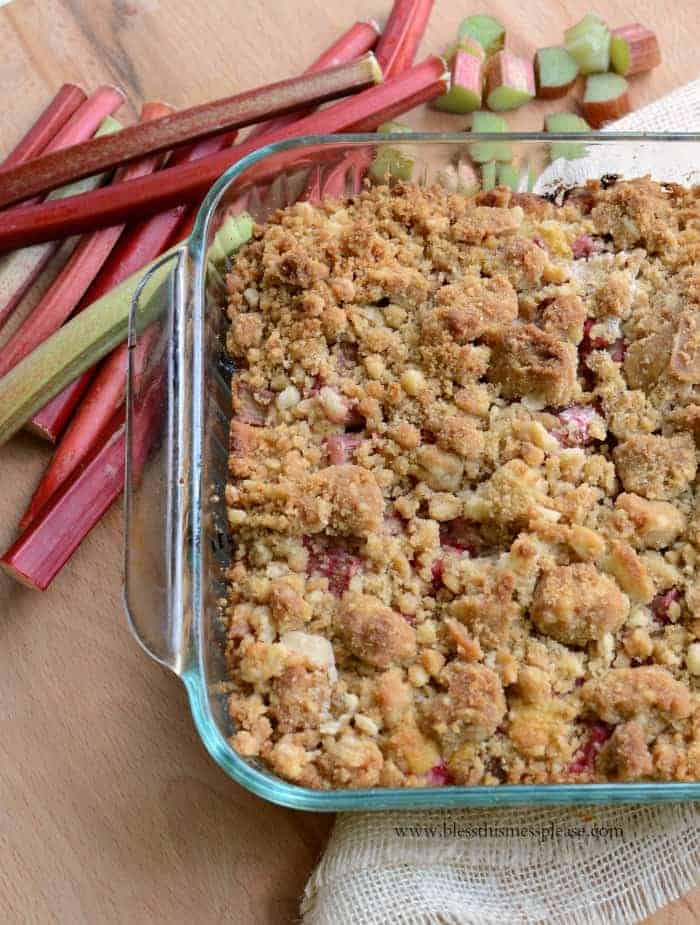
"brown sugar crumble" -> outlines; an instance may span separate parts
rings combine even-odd
[[[499,189],[473,198],[410,185],[366,189],[353,200],[295,205],[279,212],[240,250],[228,279],[229,351],[235,362],[227,511],[236,546],[225,612],[233,747],[289,781],[312,788],[403,787],[487,784],[700,779],[700,495],[696,487],[700,401],[700,191],[639,179],[604,187],[593,181],[558,207],[536,196]]]

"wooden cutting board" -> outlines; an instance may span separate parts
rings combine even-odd
[[[323,848],[332,817],[292,812],[265,804],[231,782],[208,757],[194,733],[181,683],[147,658],[130,637],[123,614],[121,580],[121,508],[115,507],[79,550],[49,591],[41,596],[0,577],[0,920],[4,923],[174,923],[277,925],[293,921],[305,881]],[[206,0],[14,0],[0,9],[0,154],[11,146],[62,81],[72,80],[89,89],[106,80],[123,86],[130,99],[124,118],[133,118],[142,99],[162,99],[180,108],[298,72],[355,19],[386,16],[389,0]],[[637,18],[658,31],[665,59],[662,68],[633,82],[633,97],[640,106],[697,75],[698,0],[600,0],[596,9],[615,25]],[[482,7],[501,18],[524,52],[561,41],[561,31],[588,10],[590,0],[497,0],[474,4],[437,0],[422,52],[440,51],[451,38],[462,15]],[[0,449],[0,546],[5,547],[49,454],[47,448],[26,436]],[[689,925],[700,920],[700,891],[695,891],[653,917],[654,925]],[[410,121],[416,127],[461,129],[465,119],[422,112]],[[532,105],[511,117],[513,127],[539,129],[543,107]]]

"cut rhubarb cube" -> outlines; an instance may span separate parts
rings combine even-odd
[[[535,58],[535,70],[537,97],[544,99],[555,99],[566,95],[575,82],[578,72],[578,64],[565,48],[561,46],[553,46],[537,50]]]
[[[470,146],[470,153],[473,161],[479,165],[494,160],[504,162],[510,162],[513,157],[513,149],[507,142],[489,141],[476,142]],[[509,130],[508,124],[504,118],[495,114],[480,110],[473,113],[471,129],[471,133],[503,133]]]
[[[441,523],[439,529],[441,546],[461,553],[466,552],[473,556],[479,543],[479,538],[473,523],[463,518],[455,518],[455,519]]]
[[[670,614],[670,609],[672,605],[680,600],[682,596],[680,589],[673,587],[667,591],[656,595],[650,603],[650,608],[657,619],[664,624],[672,622]]]
[[[486,104],[489,109],[497,112],[517,109],[532,100],[535,95],[535,83],[533,66],[530,60],[517,56],[511,52],[503,50],[494,55],[488,62],[485,71],[485,92]]]
[[[573,774],[592,773],[596,758],[605,742],[610,738],[614,730],[613,727],[603,723],[595,723],[590,730],[589,737],[576,757],[569,767],[569,772]]]
[[[443,761],[428,770],[426,775],[426,779],[429,786],[435,787],[448,785],[451,782],[449,772]]]
[[[588,13],[578,23],[566,30],[564,34],[566,51],[576,60],[581,74],[601,73],[608,70],[610,55],[610,33],[602,18],[595,13]]]
[[[349,433],[351,434],[335,434],[329,435],[326,439],[327,451],[331,464],[336,465],[341,465],[347,463],[351,458],[354,452],[363,441],[363,437],[359,434]]]
[[[336,538],[319,535],[304,538],[304,545],[308,553],[307,573],[310,575],[319,574],[327,578],[329,591],[339,597],[347,591],[352,577],[359,572],[362,566],[362,560],[350,552],[346,546]]]
[[[600,128],[606,123],[617,119],[629,113],[632,108],[628,90],[628,84],[625,78],[613,73],[590,74],[587,79],[582,104],[583,115],[590,125],[595,128]]]
[[[588,235],[582,234],[577,237],[573,242],[571,246],[572,252],[574,259],[586,259],[595,253],[599,252],[601,248],[600,242],[596,241]]]
[[[559,412],[557,416],[563,425],[563,429],[555,431],[553,434],[564,447],[578,447],[587,445],[593,441],[589,431],[590,425],[597,415],[593,406],[575,404]]]
[[[461,22],[458,33],[460,39],[470,36],[482,46],[487,55],[493,54],[503,48],[506,33],[503,25],[494,17],[484,14],[477,14],[468,17]]]
[[[254,394],[250,386],[239,378],[234,376],[232,387],[233,410],[237,418],[246,423],[256,426],[264,426],[266,419],[266,408],[261,399],[265,400],[269,394],[265,392],[258,392]],[[272,399],[272,395],[270,391],[268,404]]]
[[[456,114],[467,114],[480,108],[482,97],[482,63],[481,59],[464,50],[456,50],[451,62],[451,84],[449,90],[434,101],[433,106],[437,109]]]
[[[615,72],[626,77],[647,71],[661,64],[661,55],[658,41],[655,33],[638,23],[634,22],[612,30],[610,53],[612,67]]]

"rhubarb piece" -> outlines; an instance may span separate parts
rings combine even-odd
[[[75,309],[124,230],[124,224],[101,230],[85,237],[80,241],[66,264],[30,315],[0,351],[0,377],[5,374],[63,324]],[[163,159],[159,154],[137,161],[117,171],[113,182],[125,182],[136,177],[147,175],[157,169]],[[142,121],[159,118],[171,111],[171,107],[161,103],[144,103],[141,114]]]
[[[460,39],[471,35],[484,49],[488,56],[495,53],[504,47],[506,31],[502,24],[496,18],[483,14],[476,14],[468,17],[461,22],[458,33]]]
[[[360,558],[352,553],[344,544],[342,540],[322,535],[316,535],[305,538],[303,542],[308,554],[307,571],[308,575],[320,574],[328,579],[328,590],[339,598],[347,591],[352,577],[361,570],[362,562]]]
[[[80,88],[72,84],[66,83],[61,87],[52,101],[45,109],[29,130],[15,147],[0,164],[0,170],[15,166],[41,154],[59,131],[73,114],[86,100],[86,96]]]
[[[513,156],[511,146],[505,142],[490,141],[473,143],[470,147],[470,154],[475,163],[482,163],[492,160],[498,160],[504,162],[510,162]],[[473,114],[471,129],[472,133],[486,133],[490,134],[508,132],[508,125],[504,118],[484,111],[478,111]]]
[[[47,263],[55,253],[59,245],[57,241],[48,241],[11,253],[0,260],[0,328],[5,323]],[[98,175],[66,186],[50,194],[46,201],[53,201],[77,195],[97,188],[104,181],[104,175]],[[108,115],[103,121],[96,134],[111,133],[119,131],[121,127],[120,123]]]
[[[304,73],[315,73],[324,69],[346,63],[373,49],[377,42],[379,30],[375,22],[356,22],[334,43],[320,55]],[[303,115],[307,115],[314,110],[310,109],[305,111],[292,113],[256,124],[247,136],[249,141],[269,131],[278,130],[295,122]]]
[[[667,624],[676,621],[680,615],[680,604],[678,603],[682,597],[682,593],[680,589],[675,586],[666,591],[658,594],[650,602],[649,606],[655,618],[663,624]],[[675,613],[671,614],[672,606]]]
[[[443,56],[450,64],[457,52],[462,51],[467,53],[478,59],[483,64],[486,60],[486,53],[483,47],[480,43],[470,36],[466,35],[455,42],[447,48]]]
[[[514,191],[518,190],[520,179],[520,172],[518,167],[512,164],[500,163],[497,166],[497,171],[496,175],[497,185],[507,187]]]
[[[498,52],[489,59],[485,69],[485,82],[484,95],[487,107],[491,110],[499,112],[517,109],[533,99],[535,95],[535,82],[532,61],[520,57],[507,50]]]
[[[610,50],[610,57],[613,70],[623,76],[627,77],[653,69],[661,63],[661,54],[656,34],[639,23],[635,22],[612,30]]]
[[[439,173],[439,180],[443,187],[450,192],[457,193],[468,196],[474,195],[480,188],[480,176],[470,162],[460,159],[456,165],[448,165]]]
[[[415,162],[413,158],[395,147],[388,145],[380,145],[369,167],[369,175],[375,182],[382,183],[390,179],[407,181],[411,179]],[[394,121],[389,121],[379,126],[376,132],[389,134],[410,133],[412,128],[402,123]],[[323,192],[328,196],[328,187],[325,183]]]
[[[564,32],[565,48],[577,63],[581,74],[601,73],[607,71],[610,63],[610,32],[601,17],[594,13],[588,13],[576,24]]]
[[[377,60],[386,78],[395,76],[411,66],[424,32],[433,4],[433,0],[395,0],[388,20],[381,34],[376,50]]]
[[[596,758],[605,743],[613,733],[615,728],[603,723],[596,723],[591,726],[588,737],[582,748],[569,767],[569,772],[573,774],[588,774],[592,773]]]
[[[302,76],[172,114],[148,123],[140,123],[126,128],[118,137],[87,141],[58,153],[46,154],[27,163],[0,173],[0,207],[104,170],[110,169],[148,155],[166,151],[176,146],[256,122],[267,116],[285,113],[338,98],[365,88],[381,81],[382,75],[373,54],[369,53],[358,60],[319,72]]]
[[[487,192],[495,188],[497,175],[496,161],[492,160],[482,164],[481,167],[481,184],[483,191]]]
[[[584,119],[572,113],[560,112],[550,114],[545,117],[545,132],[558,134],[591,132],[591,127]],[[576,142],[565,142],[557,141],[550,143],[550,157],[552,161],[560,157],[570,160],[584,157],[588,151],[584,144]]]
[[[457,114],[465,114],[479,109],[482,99],[482,68],[481,61],[476,57],[465,51],[458,50],[451,59],[451,85],[447,93],[442,95],[435,100],[432,105],[437,109]]]
[[[617,74],[607,73],[605,74],[592,74],[587,78],[582,105],[583,115],[593,128],[599,128],[607,122],[617,119],[631,111],[631,103],[626,79]]]
[[[342,465],[351,461],[352,456],[359,445],[363,442],[364,438],[361,434],[348,433],[329,435],[326,439],[326,443],[329,460],[334,465]]]
[[[0,226],[0,253],[18,247],[89,231],[125,220],[141,217],[202,197],[223,171],[263,145],[308,134],[326,134],[343,131],[365,132],[374,130],[378,125],[436,97],[447,90],[447,79],[442,58],[431,57],[407,72],[310,115],[290,125],[200,159],[194,163],[165,168],[152,176],[131,181],[118,189],[108,188],[75,198],[69,203],[47,203],[15,209],[8,213]],[[298,152],[289,151],[289,162],[298,161]],[[277,169],[284,158],[279,157]]]
[[[241,245],[250,239],[253,229],[253,221],[250,215],[245,212],[236,216],[228,215],[216,233],[209,249],[208,258],[216,263],[225,261],[239,249]]]
[[[559,443],[566,447],[586,446],[594,439],[589,432],[591,424],[597,417],[595,408],[589,405],[583,405],[575,404],[560,411],[557,416],[563,427],[553,432]]]
[[[578,75],[578,63],[563,46],[553,46],[540,49],[536,52],[535,61],[535,73],[537,96],[543,99],[553,99],[565,96],[574,84]]]
[[[124,483],[126,447],[125,419],[122,410],[113,419],[84,465],[66,482],[29,527],[0,560],[0,567],[19,582],[37,590],[45,590],[87,535],[121,493]],[[142,468],[158,434],[158,422],[162,407],[163,381],[161,376],[153,381],[137,405],[133,420],[132,443],[134,449],[133,460],[137,471]]]

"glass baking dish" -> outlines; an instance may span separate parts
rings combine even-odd
[[[213,186],[202,206],[189,242],[160,260],[157,287],[146,276],[132,307],[129,344],[134,348],[144,326],[157,316],[166,373],[159,449],[142,472],[131,425],[127,465],[125,570],[127,611],[134,635],[153,658],[176,673],[186,685],[194,721],[205,747],[226,773],[250,791],[270,801],[298,809],[322,811],[404,809],[447,807],[680,801],[700,799],[700,783],[641,783],[558,785],[446,786],[422,789],[310,790],[279,779],[254,760],[242,759],[228,743],[233,730],[225,710],[226,678],[221,646],[223,631],[218,607],[225,591],[221,573],[230,560],[231,546],[223,498],[227,463],[231,365],[223,350],[223,278],[205,255],[224,216],[246,209],[261,223],[276,209],[294,202],[305,188],[312,170],[323,175],[346,153],[365,165],[377,143],[377,135],[310,136],[263,148],[229,169]],[[417,133],[382,136],[382,141],[413,159],[412,183],[431,183],[476,143],[507,142],[519,167],[518,187],[556,198],[587,179],[616,174],[628,178],[648,174],[658,181],[700,185],[700,135],[598,134],[576,135],[575,160],[563,159],[550,143],[573,141],[571,136],[531,134],[486,135]],[[128,405],[130,425],[143,392],[135,369],[130,369]],[[348,195],[358,178],[348,172]]]

